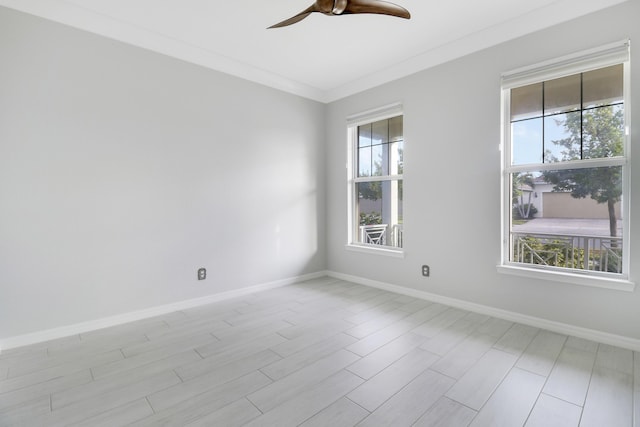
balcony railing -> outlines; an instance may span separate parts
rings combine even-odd
[[[528,233],[512,232],[512,261],[522,263],[583,270],[617,273],[622,273],[622,238],[616,237],[580,235],[541,233]]]
[[[391,234],[390,239],[387,239],[388,229],[388,224],[375,224],[373,225],[364,225],[359,227],[359,242],[367,244],[372,244],[386,246],[390,240],[392,247],[403,248],[403,228],[402,224],[395,224],[391,227],[390,234]]]

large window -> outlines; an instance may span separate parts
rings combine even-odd
[[[389,117],[380,117],[352,123],[349,128],[350,163],[349,168],[349,245],[356,246],[399,251],[403,244],[403,159],[404,153],[403,116],[397,113]]]
[[[567,276],[595,278],[604,281],[623,281],[628,279],[628,145],[627,83],[628,45],[621,43],[560,61],[506,75],[503,80],[504,133],[503,146],[504,229],[503,265],[524,270],[549,272]]]

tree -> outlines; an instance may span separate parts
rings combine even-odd
[[[530,173],[514,173],[513,176],[512,192],[513,204],[515,205],[521,219],[530,219],[532,205],[531,201],[531,197],[535,184],[533,175]],[[528,199],[527,203],[524,203],[524,197],[525,189],[528,189]]]
[[[562,147],[561,159],[552,154],[551,150],[545,150],[545,163],[553,162],[586,159],[608,158],[623,155],[624,143],[624,110],[622,106],[608,106],[583,111],[583,115],[572,113],[566,115],[564,120],[556,120],[557,125],[563,125],[569,137],[551,142],[556,145]],[[617,220],[615,210],[615,204],[621,200],[622,192],[621,167],[600,167],[543,172],[546,181],[554,185],[554,191],[565,192],[570,192],[573,198],[584,198],[588,196],[600,204],[606,203],[608,208],[610,235],[615,237],[617,233]]]

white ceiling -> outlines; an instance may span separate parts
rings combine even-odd
[[[510,39],[625,1],[617,0],[392,0],[412,12],[411,20],[375,15],[350,15],[330,17],[317,13],[292,26],[267,31],[267,27],[306,9],[314,0],[0,0],[0,4],[9,7],[218,70],[322,102],[329,102]]]

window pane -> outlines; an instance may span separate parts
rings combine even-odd
[[[512,202],[511,236],[512,240],[511,261],[516,262],[574,269],[603,271],[617,273],[622,273],[622,227],[621,210],[622,188],[621,180],[622,166],[511,174]]]
[[[357,183],[358,193],[358,209],[360,220],[360,225],[382,224],[382,208],[383,204],[382,195],[382,182]]]
[[[358,201],[357,210],[359,227],[357,241],[361,243],[402,247],[402,205],[403,197],[401,180],[397,181],[389,181],[357,183]]]
[[[512,164],[515,165],[541,163],[542,159],[543,148],[542,144],[543,140],[543,118],[536,118],[512,123],[511,129],[512,147]]]
[[[390,144],[389,152],[390,158],[390,174],[392,175],[403,174],[403,161],[404,145],[403,141],[399,141]]]
[[[403,224],[403,181],[399,180],[391,183],[395,186],[395,191],[397,195],[397,218],[392,225],[392,244],[393,246],[402,248],[403,246],[404,233]]]
[[[572,111],[579,110],[581,106],[581,74],[569,76],[544,82],[544,114],[549,115]]]
[[[560,114],[549,117],[545,117],[544,122],[544,163],[548,163],[575,160],[581,159],[581,136],[580,132],[581,124],[581,114],[579,111],[565,114]]]
[[[385,143],[389,141],[389,120],[384,120],[372,123],[372,144],[380,144]]]
[[[516,88],[511,90],[511,121],[521,120],[536,117],[542,116],[543,106],[542,102],[543,96],[543,83],[538,83],[536,84]]]
[[[389,141],[392,142],[399,141],[403,140],[403,116],[400,116],[389,119]]]
[[[372,130],[371,128],[371,124],[366,124],[368,125],[359,126],[358,129],[358,146],[361,147],[370,146],[371,144],[371,134]]]
[[[583,118],[583,158],[587,159],[592,158],[599,158],[624,156],[624,105],[613,106],[603,107],[584,111]]]
[[[596,106],[608,105],[623,102],[623,64],[583,73],[583,92],[584,104],[583,108],[590,108]]]
[[[361,177],[371,176],[372,173],[371,168],[371,147],[364,147],[358,149],[358,176]]]
[[[387,231],[388,225],[383,223],[383,207],[382,182],[371,182],[367,183],[357,183],[358,201],[357,211],[358,215],[358,229],[357,242],[361,243],[372,244],[386,245]]]
[[[380,176],[388,174],[388,162],[385,161],[384,157],[384,152],[389,150],[385,150],[384,148],[389,146],[386,144],[382,145],[375,145],[371,147],[372,159],[373,164],[372,168],[372,176]],[[386,163],[387,169],[386,174],[384,168]]]

